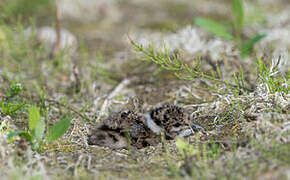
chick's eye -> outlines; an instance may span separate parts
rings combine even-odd
[[[175,122],[174,127],[178,127],[182,124],[179,123],[176,123]]]
[[[122,112],[124,113],[121,113],[121,118],[123,118],[127,117],[127,113],[126,112]]]

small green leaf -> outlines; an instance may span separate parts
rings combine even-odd
[[[232,10],[236,17],[238,24],[239,27],[242,28],[244,24],[244,13],[243,4],[242,0],[232,0]]]
[[[182,138],[177,138],[176,141],[176,143],[175,143],[178,150],[183,156],[185,152],[187,154],[185,155],[191,156],[197,153],[198,153],[198,151],[195,147],[191,145]]]
[[[43,180],[43,176],[40,174],[38,175],[33,176],[28,180]]]
[[[34,132],[35,133],[34,135],[37,141],[40,142],[42,139],[44,133],[45,127],[45,123],[43,119],[40,119],[37,124]]]
[[[244,58],[250,54],[251,53],[254,46],[257,42],[261,40],[265,37],[267,36],[264,34],[258,34],[256,35],[251,39],[247,41],[247,42],[243,44],[240,50],[240,54],[242,58]]]
[[[52,142],[56,140],[62,136],[68,129],[70,125],[71,121],[71,119],[70,118],[66,118],[64,119],[63,119],[55,123],[55,125],[50,129],[49,129],[46,139],[48,140],[46,141]]]
[[[23,107],[26,103],[24,102],[17,102],[9,103],[1,102],[0,104],[2,111],[5,115],[11,115],[15,113]]]
[[[40,119],[40,113],[37,107],[35,106],[31,106],[29,109],[29,128],[31,132],[34,132],[34,130],[37,124]]]
[[[29,141],[33,140],[32,139],[32,136],[27,132],[26,131],[22,131],[16,130],[17,131],[10,132],[8,135],[8,139],[10,139],[15,136],[20,135],[21,135],[26,139]]]
[[[202,18],[195,18],[194,23],[201,28],[215,35],[229,40],[233,39],[233,36],[227,31],[227,27],[226,26],[215,21],[210,19]]]
[[[24,88],[24,86],[20,83],[14,83],[10,85],[10,90],[11,96],[15,96],[19,94]]]
[[[259,71],[262,72],[268,72],[268,70],[264,62],[260,59],[257,60]]]

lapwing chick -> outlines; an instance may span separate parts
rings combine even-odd
[[[190,136],[193,132],[197,131],[204,130],[201,126],[194,124],[190,122],[189,114],[185,110],[185,109],[175,105],[166,105],[152,109],[149,113],[141,114],[133,110],[119,112],[112,115],[106,119],[95,129],[91,133],[88,137],[88,145],[97,145],[114,149],[125,149],[130,147],[128,146],[134,147],[138,149],[143,148],[149,146],[154,146],[161,142],[161,134],[164,133],[165,137],[170,140],[176,137],[183,137]]]
[[[203,129],[202,127],[191,123],[190,120],[189,114],[187,113],[185,109],[175,105],[163,105],[165,106],[158,107],[153,109],[148,113],[145,115],[146,121],[147,126],[155,133],[159,135],[163,132],[165,135],[167,139],[173,139],[176,137],[184,137],[189,136],[194,133],[192,132],[194,131],[198,131]]]
[[[104,147],[108,147],[112,149],[123,149],[127,147],[128,147],[127,141],[125,137],[119,134],[118,132],[110,130],[103,130],[98,128],[94,130],[93,130],[89,136],[88,137],[88,144],[91,145],[96,145]]]
[[[136,112],[132,111],[121,111],[123,112],[116,113],[106,119],[89,135],[88,142],[91,145],[96,145],[113,148],[114,149],[119,149],[126,148],[132,146],[138,148],[143,148],[150,145],[155,145],[159,142],[156,138],[157,136],[146,126],[144,117]]]

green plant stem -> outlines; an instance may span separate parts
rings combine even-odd
[[[185,71],[190,74],[190,77],[194,79],[197,78],[202,78],[223,84],[229,86],[233,88],[237,88],[245,90],[249,92],[251,92],[254,90],[245,87],[241,87],[236,85],[214,77],[194,69],[199,69],[199,67],[200,63],[198,63],[196,68],[192,68],[185,64],[179,59],[177,54],[172,60],[168,52],[165,47],[166,53],[162,52],[155,52],[153,46],[151,45],[148,49],[148,50],[143,48],[143,46],[137,43],[131,39],[129,35],[128,36],[128,37],[136,52],[142,53],[144,57],[143,59],[146,60],[152,61],[157,64],[161,66],[163,68],[168,70],[175,71],[175,74],[178,76],[179,73]]]
[[[52,104],[55,104],[66,108],[73,112],[82,118],[88,121],[93,121],[90,118],[83,114],[79,112],[79,111],[72,107],[68,105],[62,103],[56,100],[46,98],[42,98],[42,101],[46,101]],[[0,95],[0,97],[6,99],[4,98],[8,98],[4,95]]]

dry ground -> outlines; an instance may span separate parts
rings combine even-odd
[[[256,45],[252,54],[247,59],[241,59],[233,43],[215,37],[193,25],[193,17],[204,16],[224,21],[230,21],[229,1],[190,1],[158,0],[154,1],[134,0],[110,4],[105,7],[107,13],[101,14],[99,18],[86,22],[64,16],[63,26],[76,34],[79,42],[77,51],[72,55],[60,55],[50,60],[48,52],[36,42],[35,36],[28,39],[22,36],[23,32],[30,23],[24,16],[22,20],[3,20],[0,25],[0,43],[1,47],[0,72],[0,102],[26,103],[20,110],[7,115],[0,109],[0,176],[5,179],[191,179],[290,179],[290,129],[289,62],[290,3],[282,0],[273,2],[265,0],[246,1],[248,18],[245,36],[251,35],[255,32],[266,32],[268,36]],[[203,126],[207,131],[197,133],[187,139],[182,147],[174,140],[161,143],[157,146],[142,149],[114,150],[87,144],[87,134],[101,119],[113,112],[136,108],[144,112],[157,105],[170,103],[184,107],[191,115],[194,122]],[[208,73],[218,73],[215,64],[219,65],[221,78],[234,84],[236,75],[242,67],[247,90],[235,89],[222,84],[217,85],[211,81],[200,79],[186,80],[176,77],[172,71],[164,69],[152,62],[137,60],[142,54],[133,51],[133,46],[128,42],[127,32],[136,42],[143,43],[154,42],[157,48],[162,48],[161,42],[170,42],[172,46],[180,48],[183,62],[189,64],[196,61],[197,57],[201,57],[201,71]],[[72,117],[72,123],[68,132],[59,140],[54,143],[44,142],[39,151],[33,151],[28,143],[20,137],[8,142],[7,135],[10,131],[27,129],[28,120],[28,106],[34,104],[40,108],[47,125],[51,125],[62,117]],[[271,91],[266,81],[259,77],[257,59],[262,59],[269,69],[277,60],[277,55],[282,55],[277,77],[284,79],[286,83],[278,85],[287,91]],[[6,95],[14,82],[20,82],[25,88],[18,96],[10,98]],[[36,14],[33,21],[38,25],[54,22],[52,17]],[[138,99],[138,103],[133,103],[132,99]],[[118,18],[113,14],[118,11]]]

